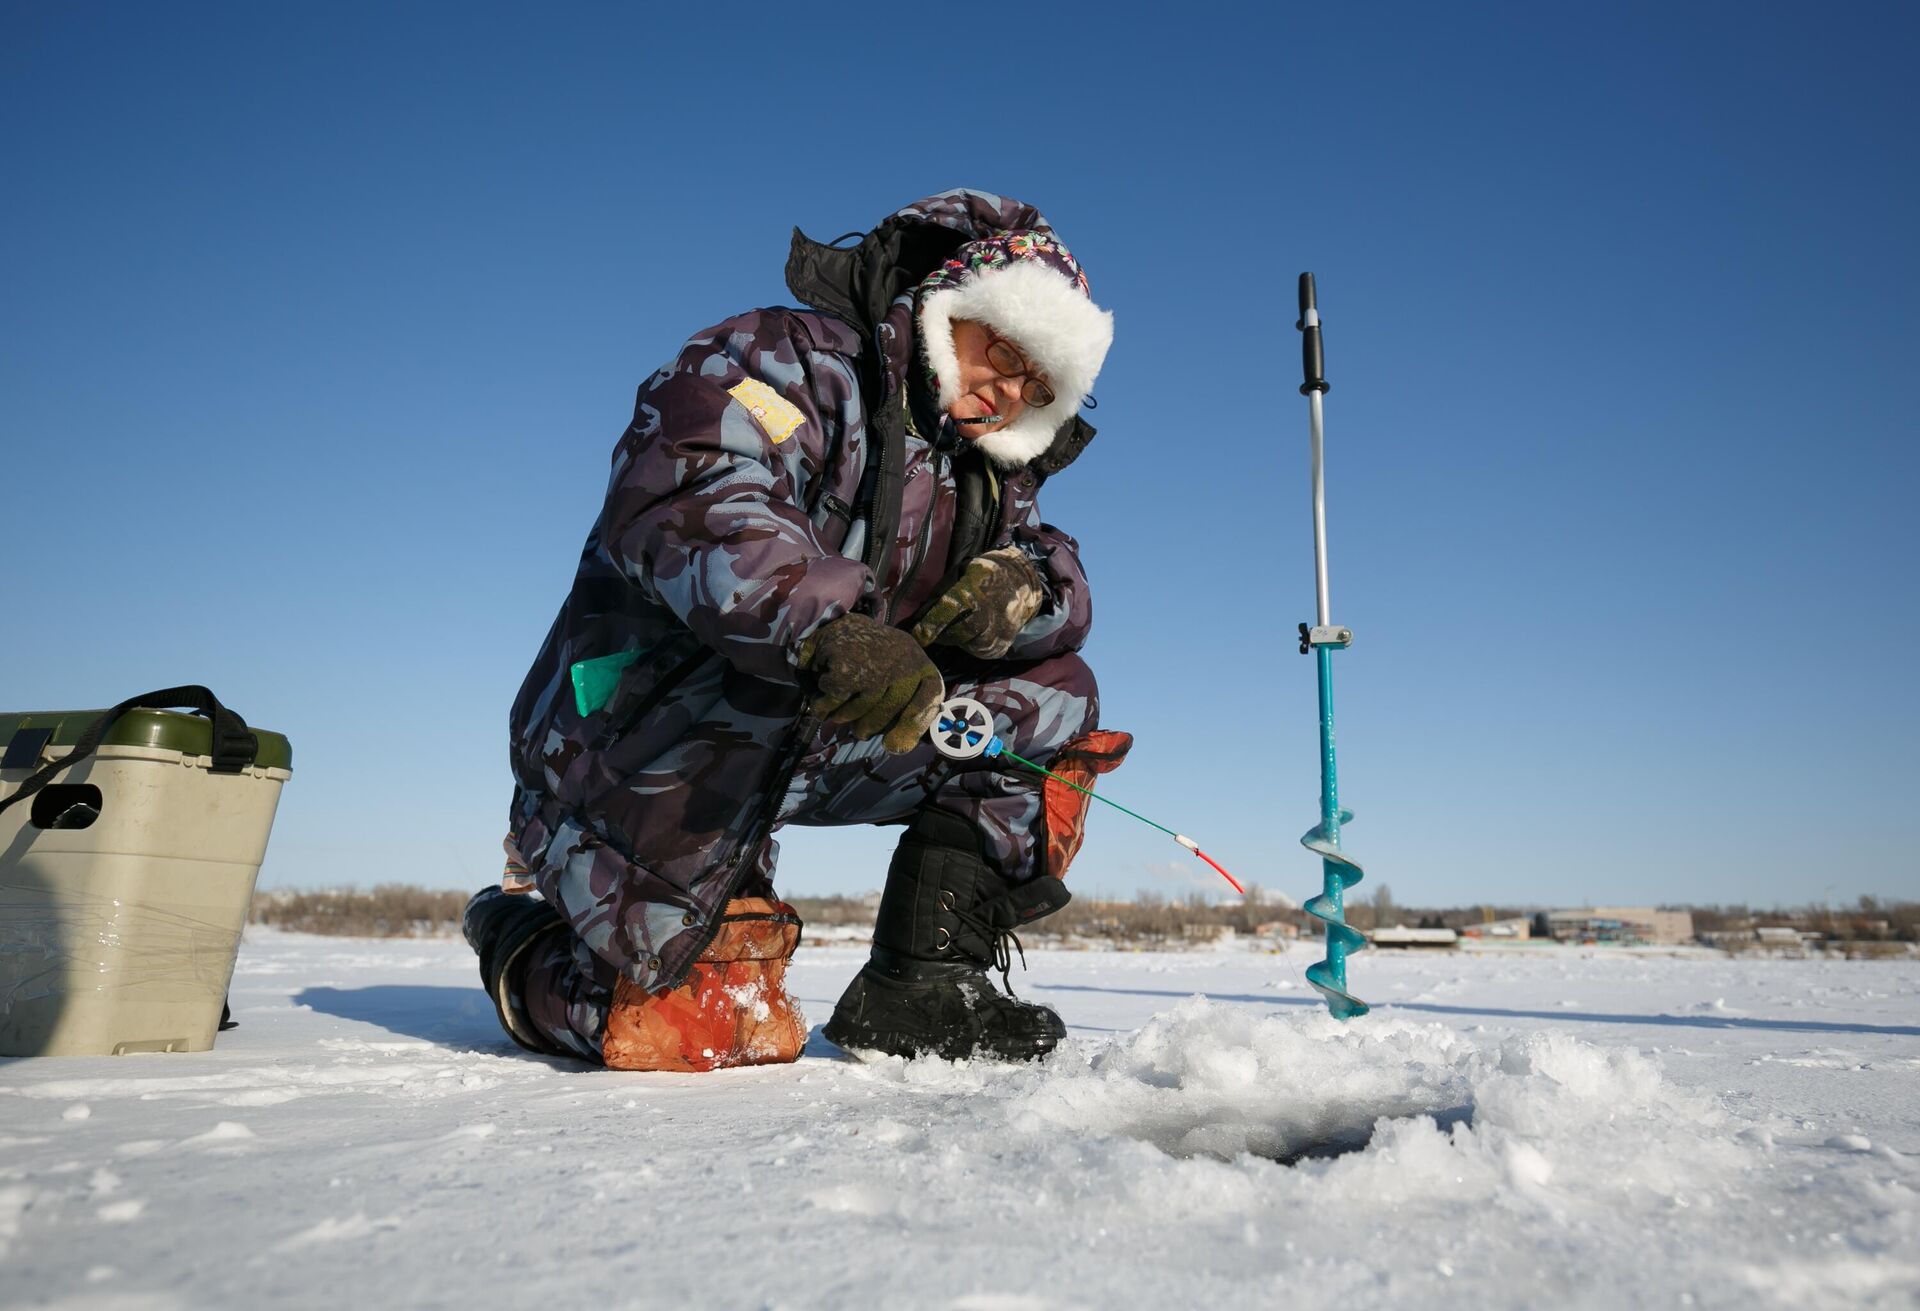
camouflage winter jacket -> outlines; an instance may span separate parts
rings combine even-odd
[[[798,649],[817,627],[856,608],[904,629],[957,575],[955,516],[984,511],[985,522],[962,525],[982,551],[1016,543],[1037,564],[1048,598],[1004,659],[1022,663],[1080,648],[1091,621],[1088,589],[1073,539],[1041,521],[1035,497],[1042,481],[1077,455],[1093,431],[1076,418],[1033,465],[997,474],[997,501],[959,473],[981,459],[908,398],[914,359],[912,287],[954,245],[995,230],[1046,225],[1029,207],[976,192],[950,192],[909,206],[851,250],[819,246],[796,233],[788,280],[796,295],[824,308],[752,310],[701,332],[639,388],[633,421],[615,447],[603,508],[587,539],[573,586],[511,710],[512,762],[519,790],[512,824],[528,866],[538,869],[557,830],[585,828],[645,863],[607,816],[607,800],[632,774],[700,721],[700,696],[712,697],[711,662],[723,660],[756,684],[771,719],[800,713]],[[570,672],[576,661],[637,652],[604,705],[581,714]],[[719,806],[780,786],[777,743],[767,743],[765,767],[688,783],[742,793]],[[723,901],[732,888],[688,886],[680,900],[703,909]],[[752,853],[721,851],[727,882]]]

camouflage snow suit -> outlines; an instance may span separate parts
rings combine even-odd
[[[1040,763],[1097,724],[1097,686],[1078,652],[1091,622],[1088,589],[1073,539],[1041,521],[1035,498],[1042,480],[1076,456],[1093,431],[1076,418],[1032,466],[991,473],[917,386],[912,288],[945,249],[1000,229],[1048,227],[1029,206],[961,190],[909,205],[853,250],[819,246],[796,233],[788,284],[817,309],[761,309],[701,332],[639,388],[633,422],[616,445],[603,508],[585,543],[574,584],[511,710],[515,784],[508,843],[573,930],[538,954],[524,977],[521,999],[534,1026],[560,1048],[597,1060],[618,975],[651,992],[678,986],[712,937],[729,898],[770,896],[779,825],[906,824],[926,804],[965,818],[979,832],[988,861],[1009,880],[1063,873],[1074,843],[1049,846],[1038,776],[987,761],[949,762],[925,742],[901,756],[807,716],[797,651],[816,627],[855,609],[903,629],[958,576],[968,556],[1015,544],[1037,565],[1048,595],[1005,659],[982,663],[943,646],[931,649],[951,696],[972,696],[991,708],[1009,749]],[[637,652],[603,708],[579,714],[569,670],[575,661]]]

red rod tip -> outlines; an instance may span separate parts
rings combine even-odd
[[[1231,874],[1204,852],[1194,848],[1194,853],[1223,876],[1236,892],[1245,895],[1245,889]]]

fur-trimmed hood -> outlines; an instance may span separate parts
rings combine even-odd
[[[960,396],[960,372],[951,326],[957,318],[981,323],[1014,342],[1055,391],[1055,401],[1043,407],[1029,405],[1011,424],[982,433],[975,441],[993,461],[1009,468],[1025,465],[1044,452],[1090,392],[1112,341],[1114,316],[1091,301],[1086,278],[1070,252],[1051,233],[1019,230],[967,243],[919,286],[917,298],[918,333],[922,350],[935,375],[939,405],[947,408]]]
[[[1004,467],[1031,465],[1044,474],[1056,473],[1082,451],[1094,432],[1076,413],[1100,369],[1112,337],[1112,315],[1091,303],[1085,275],[1040,211],[1021,202],[982,191],[955,189],[919,200],[892,215],[853,245],[822,245],[795,229],[786,271],[788,286],[803,303],[854,323],[879,345],[894,386],[915,363],[915,344],[935,374],[933,390],[947,403],[957,396],[957,363],[949,325],[956,316],[982,321],[1016,342],[1046,377],[1057,399],[1045,409],[1030,407],[1017,421],[980,439],[981,448]],[[909,297],[915,305],[911,335],[893,309]]]

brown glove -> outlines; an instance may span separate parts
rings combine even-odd
[[[813,713],[835,723],[851,723],[855,736],[865,738],[884,733],[883,746],[896,755],[912,750],[931,726],[944,698],[944,682],[939,672],[911,635],[860,614],[848,613],[821,626],[801,645],[800,666],[815,676],[816,692],[810,708]]]
[[[912,630],[913,638],[923,646],[938,644],[957,646],[974,656],[994,660],[1006,655],[1018,634],[1039,610],[1045,599],[1044,585],[1037,569],[1020,548],[1011,545],[974,558],[957,581],[927,609]]]

